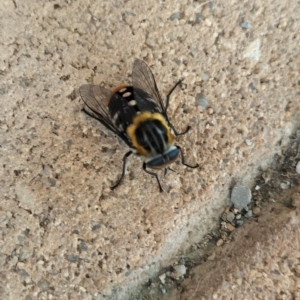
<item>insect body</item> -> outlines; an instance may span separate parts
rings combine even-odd
[[[159,93],[153,74],[147,64],[141,60],[136,59],[134,63],[132,75],[132,86],[123,86],[116,88],[113,92],[99,86],[89,84],[81,86],[79,90],[81,97],[85,104],[84,110],[87,114],[101,122],[104,126],[120,137],[131,149],[123,156],[123,167],[121,176],[112,189],[116,188],[120,183],[124,176],[125,172],[126,159],[134,152],[144,159],[143,166],[143,170],[149,174],[156,177],[160,190],[163,191],[161,184],[156,173],[150,171],[146,168],[159,169],[165,168],[177,158],[180,152],[182,159],[182,164],[191,168],[195,168],[199,165],[191,166],[185,163],[181,148],[175,144],[175,136],[184,134],[189,131],[190,126],[182,133],[178,133],[170,122],[167,114],[167,110],[169,105],[170,95],[181,81],[178,81],[168,94],[165,105]]]

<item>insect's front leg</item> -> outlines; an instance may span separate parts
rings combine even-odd
[[[156,179],[158,183],[160,190],[160,192],[164,192],[164,191],[158,178],[157,174],[153,172],[148,171],[146,168],[146,164],[144,161],[143,166],[143,170],[147,173],[155,177],[156,177]]]
[[[178,136],[186,134],[191,128],[192,127],[188,125],[185,131],[180,133],[178,133],[174,126],[169,122],[170,127],[171,127],[174,132],[175,135]]]
[[[196,166],[192,166],[190,165],[185,163],[185,160],[181,147],[177,145],[176,146],[179,150],[181,154],[181,163],[187,167],[191,168],[195,168],[199,167],[199,164],[194,165]]]

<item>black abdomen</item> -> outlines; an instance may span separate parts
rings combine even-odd
[[[137,128],[135,134],[136,132],[136,137],[139,144],[140,145],[148,151],[153,154],[163,154],[166,148],[166,146],[168,142],[167,130],[159,120],[149,120],[151,121],[146,121],[141,123]]]

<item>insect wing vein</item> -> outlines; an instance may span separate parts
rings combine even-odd
[[[107,128],[124,140],[125,143],[131,148],[131,144],[124,131],[120,131],[116,126],[110,115],[107,105],[113,93],[106,89],[96,85],[87,84],[80,87],[79,90],[80,95],[85,105],[84,111],[89,115],[99,121]],[[114,93],[114,97],[119,97],[119,102],[121,107],[122,102],[122,98]]]
[[[143,61],[139,59],[135,59],[133,68],[132,77],[132,82],[134,93],[136,99],[145,99],[145,92],[148,96],[148,98],[153,99],[159,107],[164,116],[166,116],[166,111],[165,106],[158,90],[156,82],[153,74],[151,70],[147,64]],[[147,101],[152,101],[150,100],[147,99]]]

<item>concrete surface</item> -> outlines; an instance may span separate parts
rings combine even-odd
[[[265,169],[275,153],[288,142],[289,136],[299,120],[300,94],[299,20],[300,6],[298,1],[214,1],[204,4],[197,1],[52,1],[4,0],[0,9],[0,53],[1,141],[0,260],[0,299],[126,299],[129,290],[140,284],[161,267],[168,265],[172,257],[200,239],[214,225],[219,214],[228,201],[229,188],[238,180],[251,187],[253,178],[261,169]],[[185,78],[182,88],[177,90],[172,99],[169,114],[177,129],[184,129],[188,123],[193,127],[190,133],[178,139],[189,162],[202,165],[198,170],[190,170],[175,162],[172,167],[177,172],[169,172],[163,182],[169,193],[159,193],[156,181],[141,170],[141,161],[137,158],[130,158],[124,183],[112,193],[109,188],[120,176],[122,155],[127,151],[126,146],[99,124],[81,113],[82,104],[77,93],[78,86],[87,82],[104,85],[109,88],[129,81],[134,57],[143,58],[152,68],[162,94],[166,93],[179,78]],[[207,98],[209,107],[205,108],[196,104],[196,95],[201,92]]]

